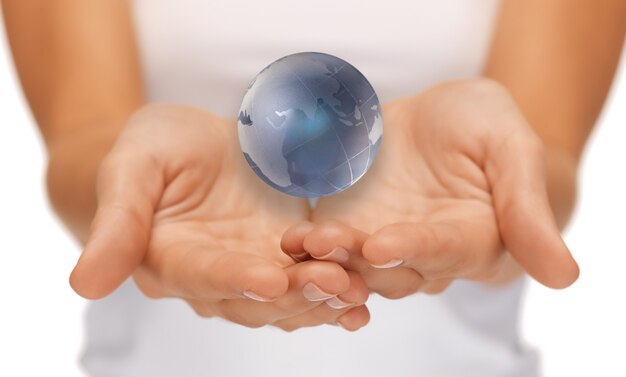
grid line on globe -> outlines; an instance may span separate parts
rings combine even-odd
[[[335,130],[331,127],[333,130],[339,144],[344,154],[349,168],[350,174],[350,182],[354,182],[354,177],[352,167],[350,163],[350,159],[342,142]],[[314,100],[317,100],[317,98],[296,73],[292,73],[293,76],[299,80],[300,85],[304,87],[309,93]],[[337,190],[341,190],[342,188],[336,186],[326,179],[323,173],[317,170],[318,175],[322,178]],[[332,73],[330,76],[334,78],[341,84],[342,84],[340,80],[335,77],[335,73]],[[308,139],[303,145],[313,141],[313,139]],[[340,69],[337,69],[337,73],[341,68],[345,67],[345,63]],[[369,150],[369,144],[367,148]]]
[[[382,118],[379,101],[373,88],[361,72],[347,62],[331,55],[313,52],[307,52],[286,56],[267,66],[252,80],[244,96],[238,119],[238,131],[240,143],[246,161],[259,178],[272,187],[286,194],[302,197],[313,198],[331,195],[349,188],[364,175],[376,156],[382,140]]]

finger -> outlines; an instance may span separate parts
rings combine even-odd
[[[349,315],[345,320],[350,329],[357,329],[366,325],[369,320],[369,316],[364,316],[362,310],[365,305],[354,306],[340,311],[333,311],[328,306],[320,305],[309,312],[293,317],[277,321],[273,325],[286,331],[291,332],[304,327],[314,327],[326,324],[344,326],[338,320],[338,318],[352,311],[358,311],[356,316]]]
[[[363,257],[375,267],[381,269],[389,269],[397,266],[410,267],[417,271],[427,280],[473,276],[495,264],[501,254],[498,233],[495,223],[491,218],[473,218],[472,221],[454,221],[423,223],[406,222],[387,225],[368,238],[363,246]]]
[[[370,291],[389,299],[400,299],[411,295],[417,293],[426,282],[424,278],[414,269],[400,266],[389,270],[381,270],[373,269],[367,272],[364,276]]]
[[[362,247],[368,236],[366,233],[337,221],[327,221],[316,225],[304,238],[303,241],[304,250],[310,254],[313,258],[320,260],[329,260],[340,264],[344,267],[354,271],[365,272],[371,268],[369,264],[362,256]]]
[[[109,294],[128,278],[142,261],[147,248],[154,209],[163,189],[163,185],[160,170],[153,162],[141,156],[130,158],[114,151],[102,162],[97,180],[98,207],[85,248],[78,261],[70,277],[70,285],[81,296],[91,299],[101,298]]]
[[[282,251],[297,262],[300,262],[309,259],[310,257],[303,245],[304,239],[309,232],[315,228],[314,224],[308,221],[303,221],[288,228],[283,234],[280,245]]]
[[[333,310],[343,310],[349,307],[361,305],[365,303],[370,295],[366,283],[361,274],[351,271],[346,271],[350,280],[350,285],[348,290],[332,298],[325,301],[326,305]]]
[[[488,180],[493,190],[494,205],[503,242],[512,255],[531,276],[544,285],[554,288],[566,288],[578,278],[579,269],[569,250],[562,239],[549,202],[546,187],[543,148],[541,141],[529,131],[506,136],[506,143],[490,143],[485,167]]]
[[[212,301],[247,297],[254,300],[266,302],[275,300],[286,293],[289,285],[289,279],[286,272],[277,264],[263,257],[251,253],[237,252],[210,248],[203,245],[188,244],[184,245],[178,244],[169,246],[163,250],[152,250],[146,257],[144,264],[158,276],[163,285],[169,291],[171,296],[180,296],[191,299]],[[158,244],[159,239],[155,239],[154,244]]]
[[[363,273],[371,268],[361,255],[361,248],[366,238],[367,234],[340,222],[334,221],[327,221],[319,224],[313,224],[309,222],[304,222],[293,226],[284,233],[281,243],[282,250],[298,262],[312,258],[331,261],[341,264],[345,268]]]
[[[421,287],[420,291],[432,295],[439,294],[445,291],[449,287],[453,280],[451,279],[440,279],[436,280],[427,282]]]
[[[213,302],[209,302],[200,300],[189,299],[184,300],[189,304],[197,315],[203,318],[212,318],[216,316],[217,312],[215,308],[217,303]]]
[[[337,323],[341,325],[345,329],[349,331],[356,331],[363,327],[369,323],[370,317],[370,313],[368,309],[365,305],[361,305],[349,311],[341,316],[337,319]]]
[[[274,325],[287,331],[291,331],[303,327],[311,327],[329,323],[330,324],[336,323],[338,317],[358,306],[363,305],[368,299],[369,293],[364,280],[357,272],[347,271],[350,278],[350,286],[347,291],[327,300],[322,304],[300,314],[275,321]]]
[[[273,302],[258,302],[243,299],[225,300],[219,303],[220,315],[226,319],[250,327],[256,327],[267,324],[273,323],[279,320],[296,316],[309,311],[319,306],[326,306],[325,301],[336,297],[341,294],[346,294],[345,299],[359,301],[363,295],[367,296],[367,290],[362,280],[353,280],[348,273],[335,263],[314,261],[308,261],[290,266],[285,269],[289,279],[289,289],[285,294]]]

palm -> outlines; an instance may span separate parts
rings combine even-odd
[[[155,128],[152,135],[155,142],[148,144],[159,151],[159,157],[168,163],[163,170],[164,187],[154,213],[149,249],[142,265],[135,277],[144,290],[149,292],[155,276],[166,272],[159,269],[172,264],[163,262],[169,258],[178,260],[175,265],[197,261],[195,253],[242,254],[252,254],[270,260],[283,267],[294,262],[280,251],[279,245],[281,233],[290,225],[307,217],[309,210],[307,201],[281,195],[259,181],[245,164],[243,156],[238,152],[234,120],[213,118],[211,123],[190,121],[185,124],[168,124]],[[180,256],[184,253],[190,256],[187,262]],[[165,136],[176,133],[176,139]],[[154,145],[165,141],[169,145]]]
[[[354,331],[368,322],[369,314],[364,304],[367,297],[366,283],[356,274],[347,272],[338,265],[322,262],[296,263],[280,251],[280,238],[286,227],[309,217],[308,201],[282,195],[261,182],[246,165],[237,145],[235,122],[197,109],[167,105],[152,105],[139,110],[129,121],[100,168],[98,179],[98,209],[86,247],[72,275],[73,284],[89,297],[104,297],[132,274],[139,288],[150,297],[183,297],[200,316],[219,316],[232,322],[254,327],[270,324],[286,329],[337,322]]]
[[[417,124],[397,118],[393,112],[400,104],[390,104],[384,107],[386,119],[385,138],[376,161],[371,169],[355,187],[332,197],[320,200],[314,213],[314,219],[337,218],[365,231],[371,233],[388,224],[404,221],[422,222],[437,221],[458,221],[479,222],[495,235],[495,219],[486,177],[479,166],[456,148],[456,138],[460,132],[438,136],[439,124],[424,122]],[[473,137],[463,131],[463,137]]]
[[[436,278],[475,277],[490,275],[497,266],[502,254],[493,202],[487,178],[484,171],[471,153],[479,148],[485,132],[479,118],[473,116],[481,112],[457,105],[458,113],[443,112],[439,114],[437,107],[421,99],[412,98],[399,101],[386,105],[383,109],[385,120],[384,140],[377,158],[371,169],[358,184],[345,192],[332,197],[320,200],[313,214],[315,222],[336,219],[368,233],[373,234],[388,225],[400,223],[413,223],[428,226],[432,224],[448,227],[457,233],[464,234],[476,231],[481,233],[480,247],[482,251],[478,257],[483,262],[468,270],[462,272],[462,276],[425,270],[419,272],[429,279],[429,274]]]
[[[384,139],[379,156],[365,177],[346,192],[320,200],[313,214],[314,223],[326,222],[305,233],[310,225],[296,226],[286,232],[284,242],[290,255],[301,254],[303,249],[315,258],[341,260],[346,267],[360,271],[365,276],[371,289],[389,297],[402,297],[415,291],[440,292],[455,278],[487,279],[501,272],[498,279],[510,279],[519,268],[514,262],[506,265],[512,269],[500,268],[510,255],[531,275],[548,286],[563,287],[573,283],[579,270],[561,238],[548,201],[544,171],[543,145],[527,123],[506,89],[486,79],[442,84],[410,98],[400,100],[384,106],[385,128]],[[354,254],[347,259],[341,248]]]
[[[182,244],[191,247],[199,247],[208,252],[215,250],[261,255],[284,266],[293,262],[279,250],[280,236],[286,227],[308,216],[308,205],[305,201],[281,195],[259,181],[244,164],[241,154],[233,152],[235,148],[215,148],[217,143],[212,143],[212,148],[205,148],[201,151],[189,151],[195,156],[203,156],[200,160],[186,162],[185,170],[177,175],[165,190],[154,217],[151,253],[156,258],[162,257],[162,253],[177,253]],[[233,145],[234,140],[219,140],[220,145]],[[208,171],[219,171],[219,177],[206,176]],[[216,160],[227,166],[215,167]],[[217,135],[206,135],[213,138]]]

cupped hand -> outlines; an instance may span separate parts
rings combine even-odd
[[[71,284],[78,293],[89,298],[105,297],[132,274],[140,290],[150,297],[178,297],[187,301],[199,315],[220,317],[250,327],[272,324],[288,330],[327,323],[337,323],[353,331],[366,324],[370,316],[364,304],[369,294],[360,274],[346,271],[336,263],[318,261],[296,264],[279,250],[280,236],[288,226],[310,216],[307,201],[282,195],[262,183],[246,165],[237,143],[236,122],[194,108],[166,105],[149,105],[132,116],[100,168],[97,185],[98,208],[85,249],[71,276]]]
[[[578,267],[560,236],[547,196],[543,145],[527,123],[506,89],[490,80],[478,80],[444,83],[413,97],[396,101],[383,107],[385,125],[383,142],[378,157],[367,174],[350,189],[319,201],[312,215],[313,222],[304,222],[289,229],[282,239],[282,248],[296,260],[315,259],[336,261],[348,268],[361,273],[371,290],[387,297],[398,298],[420,291],[435,293],[442,291],[455,279],[487,281],[499,275],[505,265],[511,265],[511,257],[536,280],[550,287],[560,288],[570,285],[578,277]]]

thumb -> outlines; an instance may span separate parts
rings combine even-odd
[[[490,142],[485,167],[488,180],[492,188],[495,209],[501,236],[506,248],[522,267],[537,281],[551,288],[564,288],[572,284],[578,277],[579,271],[578,266],[560,235],[548,198],[545,176],[545,165],[543,145],[539,138],[529,129],[520,129],[520,131],[501,135],[502,142],[498,143]]]
[[[96,299],[104,297],[111,293],[131,275],[142,261],[148,245],[152,219],[154,209],[163,189],[163,180],[160,175],[160,170],[147,157],[135,156],[129,158],[123,154],[112,152],[103,162],[99,171],[97,182],[98,207],[85,248],[70,276],[70,284],[77,293],[85,298]]]

